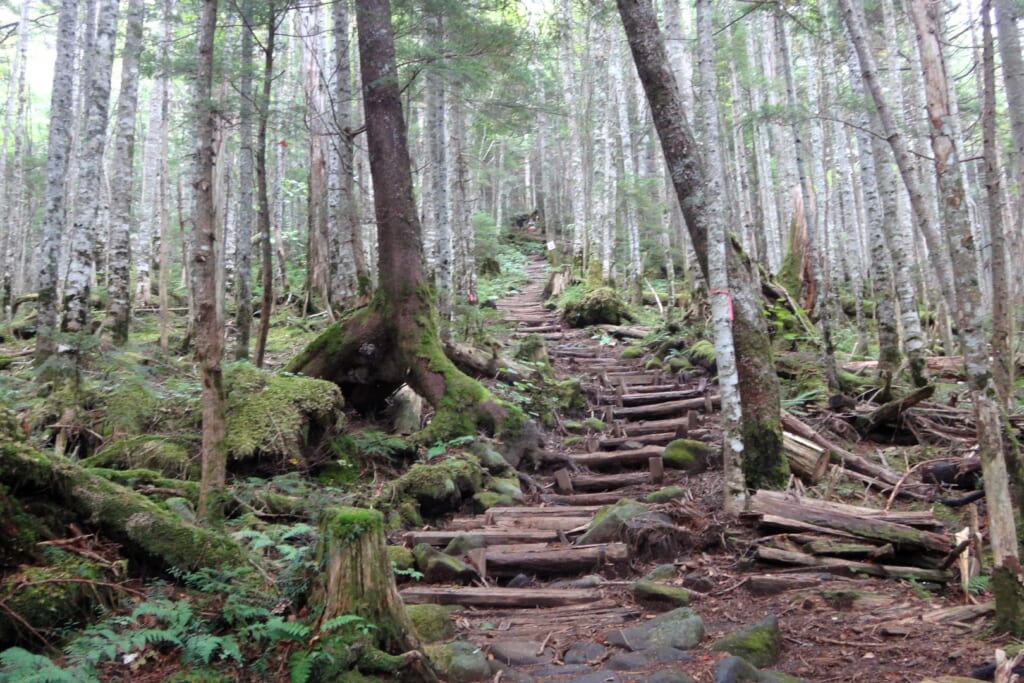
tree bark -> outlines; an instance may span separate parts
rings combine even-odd
[[[71,120],[74,90],[72,86],[75,63],[75,37],[78,4],[76,0],[62,0],[57,27],[56,58],[51,95],[43,223],[39,262],[38,281],[36,366],[42,365],[56,350],[56,335],[58,319],[59,254],[67,209],[64,184],[66,180],[71,142]]]
[[[144,5],[143,0],[130,0],[126,21],[124,47],[122,53],[122,77],[118,102],[113,144],[114,151],[111,165],[110,184],[119,190],[112,193],[108,290],[109,294],[108,312],[112,322],[112,337],[115,345],[122,346],[127,343],[131,316],[130,260],[130,242],[135,222],[132,200],[134,194],[131,190],[134,173],[134,155],[140,57],[143,37]]]
[[[202,419],[201,476],[198,515],[208,521],[216,521],[223,516],[223,490],[226,478],[225,417],[225,395],[221,363],[224,349],[222,312],[217,305],[217,282],[220,259],[216,227],[215,203],[213,194],[215,113],[212,97],[214,39],[217,21],[217,0],[204,0],[198,26],[198,59],[195,77],[193,114],[195,118],[195,173],[192,188],[195,193],[191,260],[195,285],[195,302],[196,357],[199,367],[202,385],[201,397]]]
[[[239,119],[239,158],[237,226],[235,232],[235,298],[236,310],[235,317],[236,337],[234,355],[235,360],[248,360],[250,355],[251,332],[253,317],[252,292],[252,237],[254,218],[253,115],[254,107],[253,78],[254,56],[252,15],[247,3],[243,3],[238,7],[241,14],[240,40]]]
[[[268,183],[267,160],[267,130],[270,114],[271,94],[274,66],[276,34],[280,17],[280,11],[272,1],[268,9],[267,32],[262,48],[264,59],[263,79],[257,107],[258,116],[255,166],[258,212],[257,216],[261,261],[261,284],[262,288],[260,321],[254,354],[254,364],[262,368],[274,301],[273,250],[271,230],[271,214]]]

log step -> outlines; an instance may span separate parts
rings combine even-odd
[[[470,607],[535,608],[594,603],[602,599],[599,591],[591,589],[504,588],[498,587],[448,587],[414,586],[400,590],[401,599],[407,604],[426,604],[459,605]]]
[[[410,547],[423,543],[440,547],[445,546],[454,539],[461,536],[472,536],[482,538],[487,546],[506,544],[529,543],[558,543],[563,541],[565,533],[574,530],[584,531],[587,521],[582,525],[578,525],[572,529],[563,531],[558,529],[545,530],[541,529],[526,529],[483,527],[466,530],[456,530],[452,529],[423,531],[411,531],[406,533],[403,538],[405,544]]]
[[[608,569],[615,571],[628,561],[628,547],[624,542],[592,545],[556,547],[532,544],[491,546],[486,549],[486,576],[491,577],[510,577],[521,573],[536,576],[564,576],[583,573],[598,572]]]
[[[592,514],[581,513],[574,516],[549,516],[527,517],[514,517],[494,520],[493,524],[488,524],[485,517],[461,518],[453,519],[445,528],[450,531],[463,533],[486,527],[510,530],[518,529],[544,531],[568,531],[588,523],[592,518]]]
[[[591,492],[604,492],[634,486],[639,486],[654,483],[650,474],[646,472],[638,473],[633,472],[607,475],[577,475],[570,478],[571,489],[562,489],[563,494],[570,491]]]
[[[679,415],[689,410],[706,409],[709,402],[712,409],[718,405],[718,396],[705,396],[685,400],[669,401],[652,405],[616,408],[613,414],[616,419],[625,419],[637,417],[661,417],[673,415]]]
[[[639,449],[616,451],[607,451],[582,454],[575,454],[573,458],[576,464],[597,470],[645,467],[649,466],[650,458],[662,456],[665,449],[660,446],[649,446]]]

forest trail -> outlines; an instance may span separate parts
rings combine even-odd
[[[405,602],[453,605],[458,637],[505,666],[492,680],[526,683],[682,683],[756,680],[770,681],[919,682],[925,677],[967,673],[990,658],[997,640],[982,629],[991,605],[965,603],[961,593],[945,585],[877,578],[833,566],[792,567],[753,560],[764,537],[764,525],[728,523],[720,518],[722,480],[718,466],[687,471],[666,466],[665,445],[680,438],[704,442],[717,453],[719,433],[715,385],[702,369],[674,373],[648,368],[645,353],[628,359],[614,333],[638,334],[639,330],[564,327],[557,312],[544,308],[547,264],[538,258],[528,264],[529,284],[496,304],[515,337],[540,334],[557,377],[580,379],[593,419],[585,428],[565,422],[548,431],[548,449],[569,458],[564,469],[532,475],[537,487],[519,507],[492,508],[482,515],[457,515],[442,528],[407,532],[403,541],[411,546],[425,542],[439,549],[471,538],[461,556],[474,571],[471,582],[406,584],[401,592]],[[716,649],[715,643],[750,627],[771,626],[781,653],[758,668]],[[591,529],[597,511],[622,499],[642,502],[647,510],[604,535]],[[788,549],[801,547],[800,533],[771,537]]]

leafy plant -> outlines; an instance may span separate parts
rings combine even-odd
[[[85,667],[62,668],[45,656],[32,653],[17,646],[0,652],[0,683],[88,683],[97,679],[95,670]]]

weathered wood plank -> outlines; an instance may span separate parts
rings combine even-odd
[[[610,566],[616,568],[625,564],[628,558],[628,549],[625,543],[610,543],[595,545],[559,547],[524,545],[495,545],[487,548],[487,565],[489,576],[513,576],[521,573],[529,575],[548,576],[562,576],[585,572],[600,571]]]
[[[574,454],[573,458],[576,464],[590,468],[599,470],[603,469],[647,466],[650,457],[662,455],[665,449],[660,446],[648,446],[640,449],[617,451],[605,451],[583,454]]]
[[[952,573],[948,571],[868,563],[829,557],[814,556],[803,553],[762,546],[755,550],[756,559],[793,565],[815,567],[824,567],[832,571],[844,571],[850,573],[893,578],[933,581],[941,583],[952,580]]]
[[[604,475],[577,475],[572,478],[572,483],[574,490],[584,492],[607,491],[652,483],[648,472],[635,473],[627,473]]]
[[[404,534],[403,539],[406,545],[411,547],[423,543],[435,546],[445,546],[455,538],[461,536],[477,536],[483,539],[486,545],[491,545],[517,543],[555,543],[561,540],[558,529],[543,530],[542,529],[490,528],[482,527],[470,530],[459,530],[449,529],[441,530],[409,531]]]
[[[618,408],[613,411],[615,419],[643,417],[657,417],[683,414],[688,410],[705,409],[705,398],[709,399],[713,408],[719,405],[719,399],[717,395],[712,397],[701,397],[683,400],[662,402],[658,404]]]

